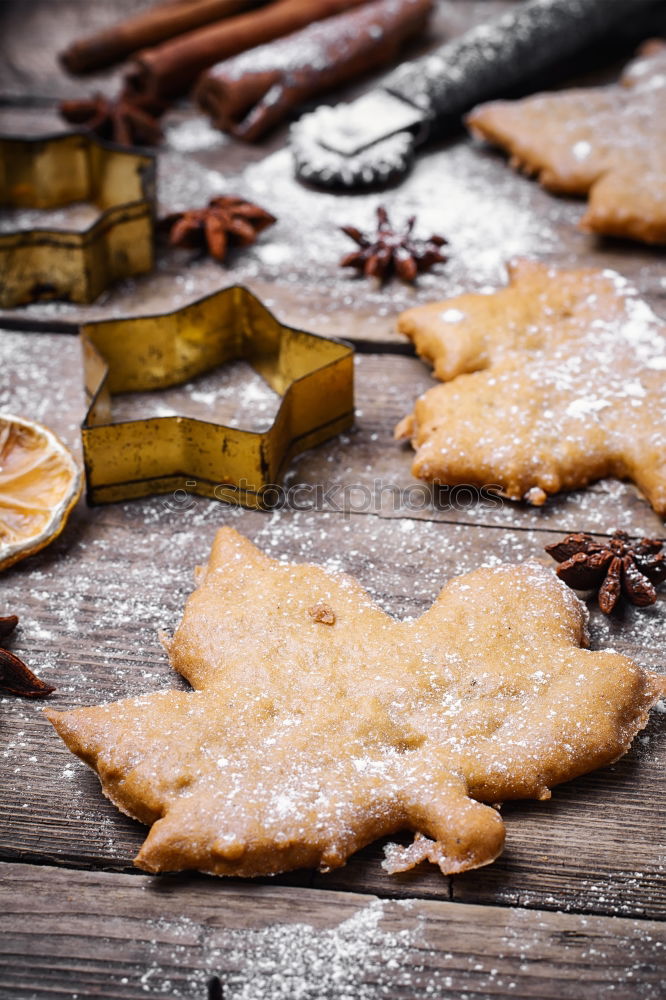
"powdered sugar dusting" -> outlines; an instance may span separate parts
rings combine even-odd
[[[3,593],[7,610],[21,613],[21,625],[12,648],[58,689],[50,704],[64,708],[181,686],[157,640],[158,629],[173,631],[192,586],[191,570],[206,559],[216,529],[223,523],[236,525],[272,555],[286,561],[307,560],[356,575],[380,605],[397,617],[415,617],[429,606],[446,580],[483,562],[493,565],[541,556],[544,541],[553,539],[535,531],[490,531],[467,524],[445,525],[411,519],[285,511],[259,515],[194,497],[174,496],[87,510],[83,503],[62,537],[47,550],[3,575]],[[145,834],[100,797],[95,779],[58,744],[41,716],[41,705],[3,698],[3,756],[16,773],[16,786],[7,805],[15,825],[37,808],[51,812],[54,789],[66,782],[68,795],[59,819],[53,819],[50,848],[55,855],[68,852],[73,825],[80,830],[89,856],[126,866]],[[5,384],[0,395],[2,404],[50,423],[75,447],[78,441],[77,419],[83,411],[78,349],[75,338],[4,332],[1,339],[5,369],[14,373],[12,388]],[[625,648],[624,635],[639,662],[661,668],[664,602],[650,610],[628,609],[622,627],[603,636],[598,629],[605,621],[594,614],[591,632],[594,645]],[[323,447],[340,463],[336,475],[355,477],[358,440],[345,439]],[[599,892],[599,907],[623,906],[630,913],[641,893],[627,892],[625,884],[611,880]],[[368,441],[387,420],[372,413],[370,388],[378,382],[371,358],[361,357],[358,372],[369,366],[367,399],[362,408]],[[597,906],[595,889],[576,897],[576,905]],[[654,756],[654,742],[633,752]],[[27,823],[23,835],[34,838],[36,828]],[[70,400],[79,393],[79,412]],[[558,889],[553,905],[563,901]],[[604,530],[616,525],[599,521]],[[35,762],[35,747],[43,749]]]
[[[180,415],[255,431],[262,431],[270,427],[278,411],[281,399],[253,369],[247,362],[235,361],[173,388],[149,392],[119,394],[113,398],[113,420],[118,421],[143,419],[154,416],[167,416]]]
[[[660,244],[666,242],[666,216],[663,192],[666,179],[666,126],[662,112],[666,94],[666,45],[656,40],[643,49],[637,60],[629,64],[619,82],[609,86],[534,95],[517,102],[492,102],[476,108],[470,117],[471,127],[478,133],[508,150],[514,167],[525,167],[527,172],[537,174],[544,185],[559,193],[589,195],[590,203],[582,225],[597,233]]]
[[[216,149],[228,144],[229,138],[212,126],[204,116],[186,117],[176,121],[172,115],[170,120],[168,115],[165,130],[165,145],[169,148],[180,153],[189,153],[203,150]]]
[[[227,1000],[318,1000],[323,996],[338,997],[342,1000],[372,1000],[398,988],[433,989],[439,978],[437,970],[424,977],[419,950],[424,935],[423,918],[416,918],[410,927],[392,930],[384,926],[383,919],[388,909],[410,911],[410,902],[387,904],[379,900],[373,900],[335,928],[318,930],[307,924],[275,924],[259,930],[229,932],[224,966],[238,970],[224,976],[224,993]]]
[[[501,908],[493,917],[460,905],[431,906],[418,901],[385,901],[336,896],[324,907],[315,893],[295,895],[283,890],[279,906],[272,906],[260,889],[256,898],[220,892],[217,903],[199,883],[200,905],[195,907],[196,916],[143,917],[139,942],[135,942],[116,985],[140,996],[204,1000],[213,977],[219,983],[224,1000],[378,1000],[399,997],[429,1000],[467,1000],[494,995],[547,995],[553,976],[552,953],[555,940],[559,962],[587,970],[580,983],[594,982],[595,1000],[612,1000],[622,990],[639,1000],[659,1000],[665,944],[657,922],[625,919],[600,924],[597,918],[545,914],[518,908]],[[233,928],[240,908],[256,905],[258,927]],[[150,892],[147,880],[133,879],[137,894],[132,901],[140,906]],[[98,942],[101,957],[111,958],[115,940]],[[281,917],[288,907],[292,911],[288,918]]]
[[[167,301],[173,308],[234,282],[256,284],[258,290],[277,281],[282,296],[292,295],[317,330],[345,335],[345,323],[340,324],[339,311],[357,310],[390,328],[390,319],[409,305],[501,280],[506,260],[515,255],[541,255],[557,249],[557,215],[547,198],[527,183],[518,187],[501,162],[465,144],[453,145],[446,156],[423,152],[415,168],[398,190],[381,196],[334,195],[306,188],[294,178],[290,151],[285,148],[246,168],[242,174],[226,171],[222,154],[214,169],[210,165],[214,152],[207,151],[205,167],[187,154],[168,148],[161,154],[158,187],[161,214],[203,205],[212,197],[223,193],[240,195],[272,211],[279,220],[256,244],[230,256],[225,267],[187,252],[160,250],[154,274],[124,281],[83,309],[88,318],[154,313]],[[417,237],[440,233],[451,242],[451,261],[420,278],[416,288],[396,282],[382,289],[339,268],[339,260],[351,247],[339,227],[348,224],[373,229],[376,205],[385,202],[396,225],[414,213],[418,215]],[[42,302],[26,306],[23,313],[43,317],[80,318],[82,308],[65,302]],[[330,307],[313,315],[307,300],[311,292],[319,300],[325,292]],[[188,124],[183,143],[199,141],[189,135],[194,127]]]
[[[100,211],[94,204],[83,202],[76,202],[57,209],[45,210],[22,208],[1,208],[0,213],[0,233],[7,233],[17,231],[25,232],[33,229],[46,230],[84,232],[100,217]]]
[[[429,310],[410,314],[409,330],[418,350],[428,356],[445,384],[429,390],[415,405],[411,437],[416,450],[415,473],[425,479],[446,483],[497,481],[507,496],[519,501],[536,488],[550,494],[613,474],[636,482],[659,514],[666,511],[666,421],[663,404],[666,394],[666,378],[659,369],[666,352],[666,326],[623,277],[612,270],[560,270],[525,261],[513,266],[509,288],[488,300],[480,296],[451,299],[441,305],[444,313],[464,305],[467,311],[457,323],[431,317]],[[470,434],[471,414],[477,419]]]
[[[462,281],[472,281],[474,288],[502,276],[506,260],[513,256],[546,252],[555,246],[555,235],[546,219],[531,212],[531,191],[524,187],[522,196],[502,198],[503,190],[509,194],[505,176],[492,159],[474,153],[468,146],[453,147],[445,159],[425,154],[419,158],[414,170],[392,198],[373,196],[360,201],[353,195],[333,195],[305,189],[291,176],[288,150],[280,151],[246,170],[244,181],[259,200],[272,197],[281,207],[282,226],[274,231],[272,241],[307,240],[310,263],[338,296],[362,294],[362,299],[395,310],[432,298],[432,288],[462,288]],[[347,239],[336,235],[337,227],[352,222],[362,229],[373,230],[376,205],[387,202],[394,223],[414,213],[418,218],[417,235],[444,234],[452,244],[449,264],[437,268],[435,272],[421,277],[416,291],[398,283],[380,291],[370,285],[344,277],[332,282],[340,253],[349,248]],[[302,224],[307,216],[307,230]]]

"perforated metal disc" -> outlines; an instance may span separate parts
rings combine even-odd
[[[292,126],[290,135],[296,175],[301,181],[325,187],[372,187],[389,183],[406,173],[412,166],[414,155],[414,136],[409,132],[400,132],[347,156],[328,148],[325,144],[327,132],[332,131],[337,127],[338,116],[344,111],[344,104],[335,107],[321,106],[315,111],[304,116]]]

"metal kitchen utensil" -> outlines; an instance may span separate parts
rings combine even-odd
[[[151,153],[132,151],[81,133],[66,133],[50,136],[26,137],[0,136],[0,205],[16,208],[51,209],[63,207],[74,202],[90,202],[99,208],[99,216],[85,232],[37,228],[0,233],[0,306],[8,308],[36,300],[61,298],[77,302],[91,302],[110,284],[119,279],[152,270],[154,260],[155,158]]]
[[[351,103],[323,106],[292,125],[291,142],[296,174],[303,181],[327,187],[366,187],[391,182],[410,169],[416,148],[476,104],[498,96],[587,45],[623,19],[632,19],[664,0],[526,0],[487,24],[482,24],[416,61],[404,63],[382,81],[382,85]]]
[[[105,503],[182,490],[255,508],[270,507],[269,488],[276,484],[281,467],[291,456],[316,445],[350,427],[353,421],[353,348],[342,341],[326,338],[281,324],[249,290],[236,285],[213,294],[176,311],[162,315],[88,323],[80,328],[88,408],[81,426],[89,503]],[[270,429],[259,433],[183,416],[171,416],[114,422],[112,414],[113,394],[160,389],[181,384],[224,363],[241,359],[247,361],[283,399]]]

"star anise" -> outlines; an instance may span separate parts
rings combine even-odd
[[[419,274],[428,271],[437,263],[446,261],[449,257],[440,249],[449,242],[443,236],[433,235],[426,240],[418,239],[411,236],[417,217],[411,216],[402,230],[395,230],[390,223],[387,211],[382,205],[377,210],[377,232],[372,236],[368,236],[352,225],[341,227],[343,232],[358,244],[359,249],[344,256],[340,262],[340,267],[351,267],[367,277],[376,277],[382,282],[388,280],[394,273],[405,282],[413,282]]]
[[[647,606],[656,602],[656,586],[666,579],[666,555],[663,551],[663,542],[657,539],[643,538],[634,542],[623,530],[616,530],[608,541],[598,541],[586,533],[569,534],[563,541],[546,546],[546,550],[559,564],[557,574],[567,585],[580,590],[598,589],[598,602],[602,613],[611,614],[622,594],[635,606]]]
[[[235,196],[220,196],[210,200],[207,207],[173,214],[161,220],[160,226],[168,232],[168,241],[171,246],[199,248],[206,249],[211,256],[222,262],[231,246],[246,246],[254,243],[261,232],[276,222],[276,217],[257,205]]]
[[[36,676],[20,658],[5,648],[0,647],[0,689],[18,695],[32,697],[45,697],[56,689],[49,685]],[[18,623],[18,616],[12,615],[5,617],[0,617],[0,640],[3,640],[13,632]]]
[[[122,92],[117,98],[108,98],[99,93],[89,98],[65,101],[60,104],[60,113],[65,120],[72,124],[79,125],[103,139],[112,141],[124,146],[147,145],[156,145],[162,140],[162,132],[158,119],[166,109],[166,104],[157,101],[153,98]]]

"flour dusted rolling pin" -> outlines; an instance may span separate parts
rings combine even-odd
[[[292,144],[296,173],[302,180],[328,187],[377,185],[392,180],[409,169],[416,146],[441,130],[443,123],[457,117],[479,102],[494,98],[589,44],[622,20],[633,21],[639,15],[662,4],[664,0],[527,0],[493,21],[481,25],[422,58],[402,65],[382,81],[382,85],[350,104],[322,107],[300,119],[292,128]]]

